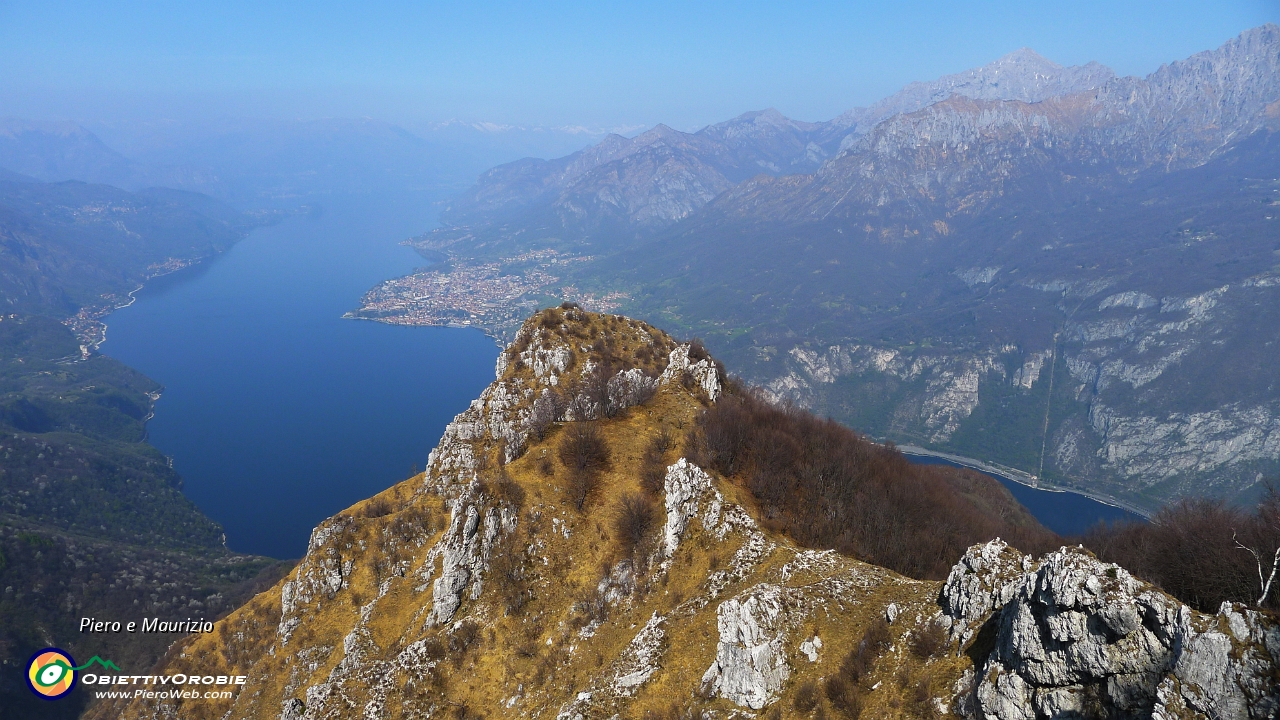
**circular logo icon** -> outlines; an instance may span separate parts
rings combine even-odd
[[[76,679],[74,659],[65,651],[50,647],[42,650],[34,654],[29,663],[27,677],[29,686],[33,692],[44,699],[53,700],[64,696],[74,687]]]

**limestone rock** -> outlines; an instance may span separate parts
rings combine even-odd
[[[691,345],[684,344],[671,351],[667,366],[659,380],[660,384],[665,385],[681,382],[683,376],[687,373],[693,380],[694,384],[702,389],[711,400],[717,400],[722,390],[720,373],[715,364],[709,359],[702,359],[695,362],[691,361],[689,354]]]
[[[434,557],[438,555],[442,562],[442,572],[432,585],[432,609],[426,620],[428,626],[446,624],[452,620],[464,598],[477,599],[482,591],[483,574],[488,570],[490,554],[501,533],[514,531],[517,520],[510,508],[489,507],[484,515],[482,528],[480,510],[485,505],[483,498],[467,495],[453,501],[450,524],[440,541],[429,554],[423,569],[430,571],[434,564]]]
[[[1223,603],[1216,616],[1190,622],[1180,655],[1171,675],[1165,677],[1157,689],[1158,701],[1153,715],[1157,718],[1273,718],[1280,714],[1280,683],[1276,670],[1280,657],[1280,625],[1241,605]]]
[[[305,709],[305,705],[302,700],[294,698],[284,702],[280,718],[280,720],[303,720]]]
[[[811,663],[817,662],[822,645],[821,637],[816,636],[801,643],[800,648],[801,651]]]
[[[939,596],[939,604],[943,611],[943,623],[949,625],[949,638],[962,646],[968,643],[986,618],[995,610],[1002,607],[1014,596],[1031,560],[998,538],[990,542],[969,548],[949,574]]]
[[[1035,568],[1001,542],[972,547],[953,571],[940,595],[940,605],[952,624],[952,636],[967,644],[984,624],[993,633],[990,650],[980,659],[970,688],[962,694],[958,707],[971,717],[1005,720],[1060,717],[1269,718],[1280,709],[1280,688],[1274,679],[1280,651],[1280,626],[1258,613],[1225,603],[1216,616],[1201,615],[1115,565],[1104,563],[1080,548],[1063,548],[1045,556]],[[1019,578],[1013,575],[1019,564],[1027,569]]]
[[[719,493],[714,490],[710,476],[705,471],[681,457],[677,462],[668,467],[664,483],[667,518],[664,530],[663,554],[668,558],[674,554],[691,518],[698,515],[702,501],[705,497],[714,496],[707,512],[707,522],[712,525],[718,518],[721,502]]]
[[[722,603],[717,610],[717,625],[720,637],[715,660],[703,676],[703,685],[707,692],[726,698],[741,706],[760,709],[772,701],[791,673],[784,652],[787,624],[785,614],[786,589],[775,585],[763,583],[738,596]]]

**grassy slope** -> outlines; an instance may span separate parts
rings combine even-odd
[[[909,620],[892,626],[893,646],[866,684],[883,683],[867,697],[869,717],[912,717],[912,694],[920,678],[927,676],[936,695],[944,697],[969,660],[949,655],[924,662],[909,652],[904,637],[935,612],[939,583],[913,579],[833,553],[819,561],[784,537],[766,533],[775,548],[745,575],[712,594],[714,571],[727,569],[745,539],[734,533],[721,541],[693,521],[666,573],[650,566],[631,599],[611,609],[589,638],[578,631],[591,619],[583,604],[596,596],[598,582],[621,557],[611,524],[622,497],[639,492],[642,455],[649,440],[664,429],[681,439],[707,401],[676,384],[662,389],[654,399],[601,424],[613,463],[581,514],[566,500],[566,471],[555,453],[564,429],[557,428],[504,469],[524,493],[518,528],[493,554],[527,556],[522,582],[533,597],[519,612],[505,612],[501,598],[510,587],[488,575],[481,599],[465,602],[451,627],[424,628],[430,583],[417,573],[447,524],[448,510],[440,497],[425,490],[426,476],[412,478],[339,514],[321,527],[346,528],[312,549],[297,571],[220,622],[215,633],[189,637],[172,650],[163,664],[166,672],[228,673],[249,675],[249,685],[234,701],[181,702],[175,708],[185,719],[276,716],[285,701],[305,699],[305,689],[326,682],[344,658],[343,643],[363,615],[377,655],[359,661],[372,670],[363,683],[346,680],[340,689],[358,708],[375,697],[374,686],[386,683],[385,716],[394,720],[450,711],[460,717],[550,717],[582,691],[599,691],[598,682],[615,671],[617,658],[655,612],[666,617],[664,654],[658,671],[631,700],[609,701],[622,718],[665,717],[674,703],[727,711],[735,707],[727,701],[698,699],[698,684],[717,651],[716,601],[765,581],[811,593],[821,605],[792,636],[819,635],[825,644],[818,663],[797,662],[778,707],[790,711],[793,693],[805,682],[831,673],[890,602],[898,605]],[[319,561],[341,564],[347,586],[318,600],[285,646],[277,638],[284,586]],[[411,674],[382,664],[420,640],[432,638],[446,648],[435,670]],[[157,706],[143,701],[100,706],[90,718],[149,717]],[[749,492],[726,481],[716,481],[726,500],[755,513]],[[840,594],[823,594],[818,581],[835,576],[848,581]],[[968,487],[966,494],[994,507],[1004,503],[981,489]],[[679,439],[663,460],[669,464],[686,453]],[[620,354],[629,356],[638,344],[632,336],[619,342]],[[387,572],[396,560],[408,560],[408,572]],[[596,318],[585,335],[596,338],[604,329]],[[477,631],[469,640],[459,628],[471,624]],[[544,457],[552,462],[551,478],[540,467]],[[508,368],[507,378],[529,370]],[[648,540],[657,543],[657,527]]]

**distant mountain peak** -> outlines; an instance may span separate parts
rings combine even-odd
[[[635,141],[641,144],[645,144],[659,140],[677,138],[685,134],[663,123],[659,123],[652,128],[635,137]]]
[[[983,69],[999,67],[1009,65],[1036,65],[1054,69],[1061,69],[1063,66],[1041,55],[1031,48],[1023,47],[1009,53],[983,67]]]
[[[1007,54],[987,64],[958,73],[943,76],[933,81],[910,83],[900,91],[868,107],[850,110],[832,121],[833,127],[850,136],[862,135],[882,121],[892,116],[916,111],[942,101],[953,95],[960,95],[977,100],[1039,102],[1050,98],[1098,89],[1114,78],[1115,72],[1095,61],[1081,66],[1063,66],[1042,56],[1033,50],[1024,47]],[[847,145],[848,136],[842,146]]]

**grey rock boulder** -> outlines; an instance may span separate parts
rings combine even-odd
[[[939,597],[945,619],[951,623],[951,637],[976,657],[973,684],[958,697],[957,708],[968,717],[1010,720],[1093,717],[1136,718],[1274,718],[1280,706],[1280,626],[1260,613],[1225,603],[1215,616],[1198,613],[1114,564],[1103,563],[1083,549],[1066,547],[1044,556],[1036,566],[1001,542],[972,547],[953,571]],[[1019,575],[1013,571],[1020,565],[1027,569]]]

